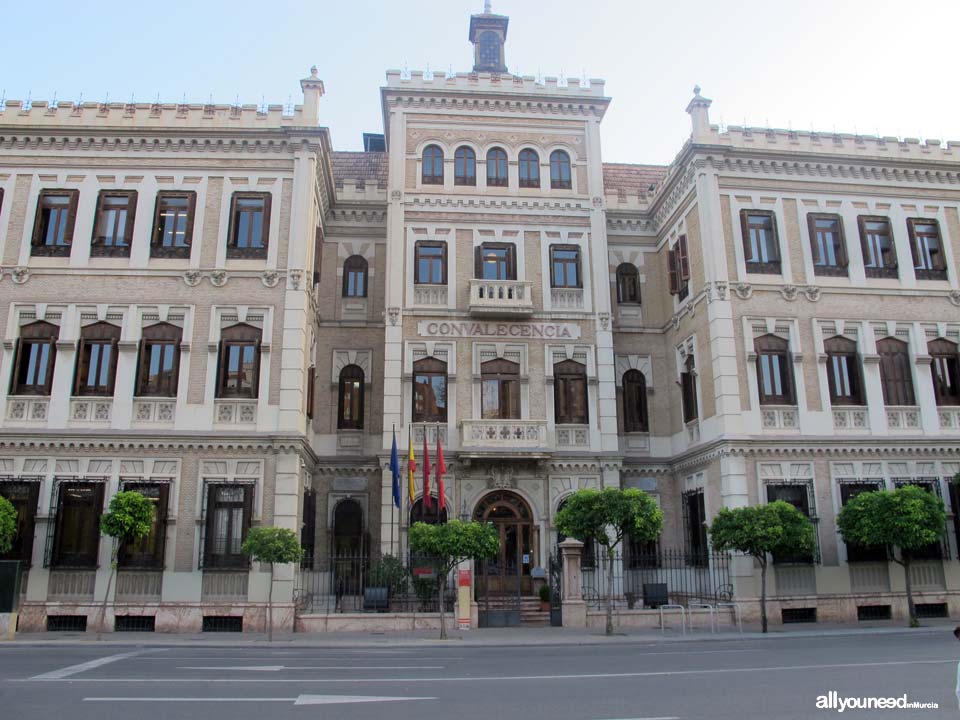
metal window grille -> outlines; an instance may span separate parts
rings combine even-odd
[[[243,620],[242,616],[203,616],[202,625],[202,632],[243,632]]]
[[[85,632],[87,627],[87,616],[83,615],[47,615],[47,632]]]
[[[817,608],[812,607],[806,608],[783,608],[781,611],[782,624],[803,623],[817,623]]]
[[[941,540],[914,553],[914,559],[939,559],[950,560],[949,527],[949,518],[945,523],[943,536]],[[938,478],[934,476],[921,476],[919,477],[893,477],[892,481],[895,488],[913,485],[934,493],[943,502],[942,490]]]
[[[886,605],[867,605],[857,606],[857,617],[858,621],[871,621],[888,620],[892,619],[892,606],[888,604]]]
[[[119,615],[115,617],[115,623],[114,630],[117,632],[155,632],[155,616]]]
[[[44,556],[44,567],[49,567],[59,561],[55,556],[57,543],[57,528],[62,520],[64,503],[62,488],[64,484],[74,483],[97,484],[106,485],[107,477],[56,476],[53,481],[51,491],[50,511],[48,520]],[[102,515],[103,508],[101,495],[101,508],[94,508]]]
[[[243,534],[252,522],[253,513],[252,508],[256,506],[256,481],[251,479],[229,481],[225,480],[206,480],[203,484],[200,531],[200,541],[198,565],[199,569],[211,568],[207,550],[208,535],[210,531],[208,519],[210,510],[208,506],[211,487],[217,486],[236,487],[244,489],[245,506],[249,508],[248,513],[243,522],[245,526],[242,530]],[[249,562],[244,562],[242,566],[245,570],[249,566]],[[233,566],[237,569],[241,566]]]
[[[795,563],[808,563],[819,564],[821,561],[819,535],[819,519],[816,512],[814,480],[799,480],[777,479],[766,481],[767,501],[784,500],[805,514],[814,526],[814,547],[811,556],[789,555],[781,557],[775,555],[774,562],[778,564]],[[802,491],[802,496],[798,495]]]

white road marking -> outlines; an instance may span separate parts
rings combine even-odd
[[[151,703],[160,702],[275,702],[292,703],[296,705],[340,704],[435,700],[435,697],[360,696],[337,695],[300,695],[296,697],[285,698],[261,697],[238,698],[234,697],[155,697],[151,698],[139,697],[89,697],[83,698],[83,702],[147,702]]]
[[[31,677],[30,680],[58,680],[128,658],[141,654],[142,651],[131,652],[113,655],[96,659],[57,670]]]
[[[488,682],[554,680],[609,679],[731,673],[809,670],[936,664],[956,664],[956,659],[940,660],[911,660],[865,663],[853,663],[755,667],[616,673],[598,673],[528,676],[424,677],[396,678],[328,678],[292,679],[210,678],[74,678],[69,682],[114,683],[293,683],[306,684],[332,683],[377,684],[391,683],[458,682]],[[25,681],[51,679],[38,676]]]
[[[385,666],[297,666],[273,665],[275,666],[181,666],[177,669],[198,670],[250,671],[269,672],[277,672],[283,670],[398,670],[407,670],[444,669],[444,666],[401,666],[395,665]]]

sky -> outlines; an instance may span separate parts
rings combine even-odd
[[[960,95],[955,88],[960,0],[800,0],[668,0],[493,0],[493,11],[510,17],[505,60],[512,73],[604,78],[612,102],[601,127],[604,161],[669,164],[691,131],[684,111],[696,83],[712,102],[712,123],[960,140]],[[378,92],[388,68],[470,71],[473,51],[467,37],[469,14],[482,11],[483,0],[275,0],[255,2],[248,0],[166,0],[163,4],[105,0],[45,0],[41,18],[33,2],[8,3],[4,10],[4,61],[0,67],[0,94],[7,99],[111,101],[160,101],[271,103],[301,102],[300,80],[315,63],[327,91],[321,102],[321,124],[330,127],[335,150],[360,150],[362,132],[383,132]]]

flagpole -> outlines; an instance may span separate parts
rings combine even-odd
[[[396,548],[394,544],[394,532],[396,529],[397,539],[399,539],[399,528],[395,527],[394,514],[396,507],[395,487],[399,480],[395,475],[396,470],[391,466],[391,495],[390,499],[391,511],[391,552],[396,558],[395,552]],[[395,423],[393,423],[392,435],[395,445]],[[393,465],[393,451],[391,448],[391,465]]]
[[[437,525],[440,525],[440,493],[441,489],[438,475],[438,478],[435,482],[437,490]],[[440,440],[440,423],[436,422],[437,444],[437,456],[439,456]],[[438,472],[439,474],[439,464],[438,467]]]

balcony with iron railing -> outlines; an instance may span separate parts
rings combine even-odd
[[[533,312],[532,283],[527,281],[507,280],[492,280],[470,279],[469,311],[472,315],[488,317],[529,317]]]

